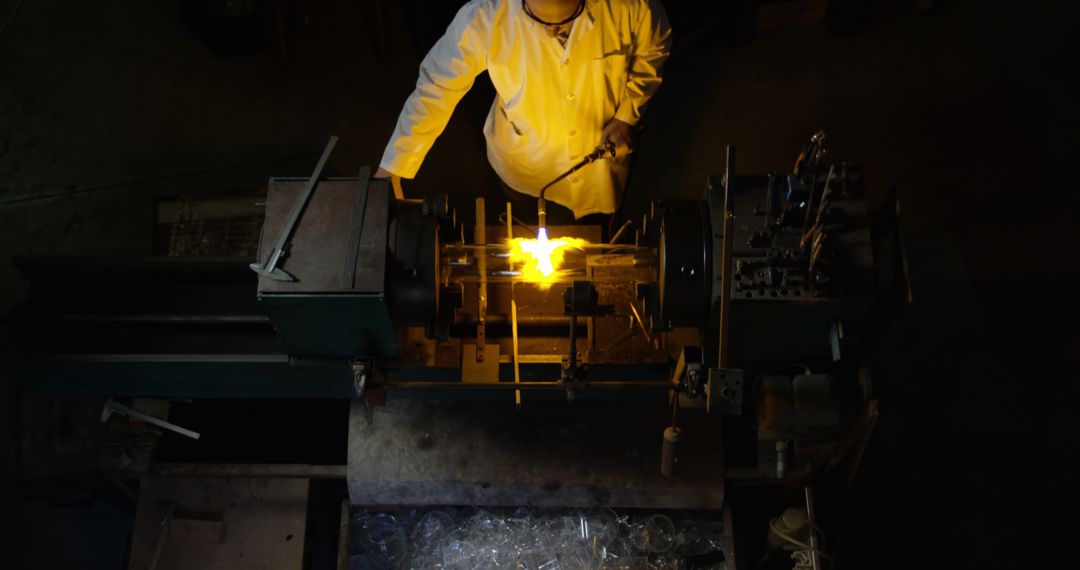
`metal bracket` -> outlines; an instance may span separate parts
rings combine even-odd
[[[671,380],[678,393],[680,407],[687,408],[700,408],[706,406],[707,373],[703,363],[703,354],[700,346],[687,345],[681,351],[673,372]]]
[[[362,399],[365,395],[366,383],[370,367],[369,362],[365,360],[353,360],[350,364],[353,377],[355,397]]]
[[[708,373],[707,400],[706,408],[709,413],[716,411],[728,415],[742,415],[744,387],[744,372],[740,369],[716,368],[709,368]]]
[[[588,364],[579,362],[571,362],[569,358],[564,358],[561,363],[560,379],[559,384],[566,392],[568,402],[573,401],[576,395],[579,390],[585,390],[587,386]]]

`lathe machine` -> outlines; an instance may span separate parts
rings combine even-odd
[[[271,179],[255,263],[266,262],[296,212],[296,227],[274,261],[290,278],[282,281],[250,270],[251,258],[169,257],[138,259],[19,257],[14,261],[30,283],[30,294],[13,319],[14,375],[30,389],[59,394],[157,398],[339,398],[356,400],[353,428],[369,446],[389,430],[371,436],[370,426],[397,425],[379,414],[405,413],[439,419],[441,428],[423,428],[417,438],[471,441],[470,453],[493,458],[505,449],[491,432],[536,408],[553,419],[565,408],[587,418],[591,400],[634,413],[615,421],[618,444],[584,445],[579,460],[603,465],[604,450],[627,456],[609,465],[558,476],[563,493],[548,502],[701,508],[720,507],[725,474],[765,479],[807,474],[832,458],[866,399],[857,372],[879,325],[882,294],[903,277],[894,209],[886,208],[881,223],[871,224],[858,169],[825,161],[825,136],[817,134],[788,174],[736,175],[733,149],[728,152],[725,176],[708,177],[700,200],[658,200],[607,243],[596,226],[547,227],[549,251],[536,255],[537,228],[519,220],[529,215],[476,199],[475,212],[454,212],[442,199],[394,200],[388,183],[363,174],[355,179]],[[418,444],[391,469],[358,459],[358,474],[349,474],[354,503],[404,504],[544,502],[539,487],[551,491],[548,473],[518,471],[505,482],[491,467],[432,475],[410,487],[408,466],[433,461]],[[529,463],[524,455],[555,453],[571,444],[533,442],[506,464]],[[469,406],[455,416],[430,402]],[[72,289],[71,275],[93,275]],[[616,472],[628,477],[606,490]],[[298,209],[309,183],[313,193]]]

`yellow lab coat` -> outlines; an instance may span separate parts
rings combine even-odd
[[[407,100],[379,166],[402,178],[413,178],[459,102],[481,72],[487,70],[497,93],[484,126],[489,162],[505,183],[519,192],[536,196],[541,188],[601,143],[602,128],[613,118],[636,125],[647,102],[660,86],[662,67],[671,50],[671,30],[664,9],[658,0],[587,0],[584,12],[575,20],[565,47],[523,11],[520,0],[472,0],[462,7],[444,35],[422,61],[416,88]],[[576,216],[614,212],[627,176],[627,162],[621,159],[595,162],[546,191],[546,198],[570,208]]]

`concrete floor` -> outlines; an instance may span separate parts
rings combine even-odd
[[[845,34],[812,25],[758,34],[751,42],[728,47],[688,6],[667,2],[679,34],[664,86],[654,103],[626,208],[636,212],[654,196],[698,196],[706,174],[722,171],[722,145],[737,144],[743,173],[785,169],[812,130],[823,127],[833,136],[833,155],[863,165],[875,200],[895,185],[901,192],[916,302],[889,333],[875,360],[874,381],[884,411],[851,502],[843,566],[884,568],[1031,566],[1033,557],[1064,550],[1069,527],[1051,524],[1065,515],[1077,471],[1071,447],[1057,443],[1074,434],[1080,342],[1075,329],[1078,269],[1070,245],[1080,243],[1080,194],[1070,170],[1079,147],[1080,11],[1075,3],[1042,0],[1027,3],[945,2],[929,14],[892,1]],[[258,188],[272,175],[307,175],[330,132],[343,136],[328,173],[349,176],[361,165],[376,163],[411,84],[426,38],[391,32],[382,62],[371,51],[358,2],[310,1],[297,16],[290,62],[283,67],[268,54],[219,59],[207,52],[180,24],[180,2],[77,3],[43,0],[24,3],[0,39],[0,257],[16,253],[149,254],[154,200],[179,193],[221,194]],[[416,196],[447,192],[461,209],[477,194],[498,198],[485,158],[480,124],[491,98],[490,85],[481,83],[465,101],[407,193]],[[8,312],[25,291],[9,265],[0,262],[0,314]],[[47,544],[51,526],[22,525],[19,544]],[[49,567],[50,557],[24,547],[10,567]],[[396,6],[386,12],[388,30],[405,30],[404,15]],[[24,520],[41,520],[38,502],[21,502]],[[2,393],[6,419],[15,394],[7,383]],[[0,23],[16,2],[1,0]],[[3,435],[7,459],[12,438]]]

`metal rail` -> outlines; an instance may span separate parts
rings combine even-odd
[[[78,322],[153,324],[244,325],[261,325],[270,324],[269,316],[261,315],[228,315],[194,314],[186,315],[176,314],[44,314],[39,317],[44,320]]]
[[[734,206],[733,202],[735,167],[735,148],[728,144],[726,151],[726,172],[724,180],[723,237],[723,247],[721,261],[720,284],[720,322],[718,356],[718,366],[725,369],[728,364],[728,353],[730,321],[731,287],[731,279],[734,226]]]
[[[346,465],[277,464],[210,464],[188,463],[153,463],[145,474],[135,474],[143,477],[184,479],[189,478],[235,478],[306,479],[346,479]],[[124,476],[122,472],[117,476]]]
[[[505,382],[501,381],[497,383],[468,383],[456,381],[389,381],[370,385],[388,390],[490,390],[562,390],[566,387],[558,382]],[[639,382],[619,381],[590,381],[585,390],[670,390],[676,385],[669,381],[643,381]]]

